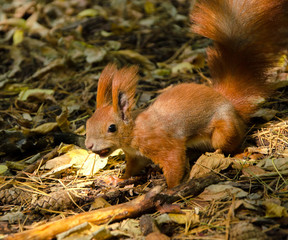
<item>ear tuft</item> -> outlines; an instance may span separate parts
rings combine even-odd
[[[112,102],[114,111],[118,113],[125,122],[125,120],[127,121],[131,110],[134,105],[134,99],[136,88],[136,87],[138,80],[138,67],[136,66],[133,66],[129,67],[125,67],[121,69],[116,72],[113,79],[112,90]]]
[[[117,71],[117,67],[116,64],[109,63],[106,67],[105,67],[100,76],[98,83],[97,96],[97,100],[96,98],[97,103],[96,108],[98,108],[104,105],[107,105],[112,103],[112,82],[114,75]]]

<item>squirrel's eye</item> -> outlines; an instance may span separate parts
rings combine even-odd
[[[112,132],[110,133],[116,132],[117,128],[116,130],[116,125],[115,124],[111,124],[108,128],[108,132]]]

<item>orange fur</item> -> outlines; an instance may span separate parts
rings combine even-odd
[[[220,150],[226,153],[234,153],[239,147],[244,137],[247,123],[251,115],[256,110],[258,98],[268,96],[270,91],[267,81],[270,76],[271,69],[276,66],[278,58],[286,40],[287,34],[282,28],[286,28],[287,20],[288,0],[199,0],[191,14],[194,24],[192,28],[195,32],[214,40],[214,46],[208,49],[208,62],[213,80],[213,88],[192,83],[184,83],[165,90],[149,108],[134,117],[131,111],[134,104],[134,97],[138,78],[137,73],[137,67],[127,67],[117,70],[116,65],[108,65],[101,75],[98,86],[97,103],[97,109],[91,118],[87,121],[86,140],[86,147],[103,156],[107,155],[117,148],[122,148],[125,153],[127,163],[124,178],[128,178],[140,172],[150,159],[162,168],[168,187],[173,187],[179,184],[183,178],[187,164],[185,153],[187,147],[204,151],[211,150]]]
[[[288,0],[282,0],[273,1],[269,0],[202,0],[198,1],[190,15],[193,23],[192,27],[192,31],[209,38],[214,41],[214,46],[207,50],[209,68],[211,72],[214,89],[218,91],[230,100],[234,105],[243,119],[247,122],[257,107],[257,103],[261,97],[267,97],[271,91],[266,81],[270,76],[270,70],[277,65],[281,51],[287,44],[287,39],[288,34],[283,31],[288,23],[287,17],[288,7]]]
[[[126,95],[129,105],[127,111],[130,111],[131,109],[134,105],[134,99],[136,87],[138,80],[138,74],[137,76],[138,71],[138,67],[136,66],[132,66],[130,67],[126,67],[121,69],[117,71],[114,77],[113,82],[112,89],[113,87],[112,95],[113,103],[113,107],[114,111],[118,111],[119,109],[118,101],[119,99],[119,94],[123,93]]]
[[[112,100],[111,96],[112,92],[112,83],[113,77],[117,69],[117,66],[114,64],[108,64],[104,69],[101,74],[98,82],[97,97],[96,101],[97,103],[97,108],[106,104],[111,104]]]
[[[151,159],[154,163],[159,165],[163,170],[164,176],[165,176],[168,187],[171,188],[180,184],[184,174],[186,165],[186,137],[180,138],[172,135],[168,132],[152,123],[151,125],[156,127],[152,129],[145,127],[141,124],[136,124],[134,131],[134,137],[131,143],[131,146],[137,149],[145,156]],[[148,120],[152,120],[148,117],[146,120],[145,114],[138,117],[140,117],[138,122]]]

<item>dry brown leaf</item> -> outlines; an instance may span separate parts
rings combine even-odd
[[[234,195],[238,198],[246,197],[248,194],[248,193],[239,188],[234,187],[229,185],[219,184],[215,184],[207,187],[205,189],[198,197],[206,201],[219,200],[225,199],[229,199]]]
[[[248,166],[247,168],[243,168],[242,171],[242,173],[246,176],[251,177],[259,175],[266,173],[266,171],[261,168],[257,166]]]
[[[55,122],[48,122],[50,123],[45,123],[35,128],[28,130],[29,131],[32,133],[36,133],[46,135],[44,134],[48,134],[48,133],[53,131],[58,128],[58,124]]]
[[[149,234],[148,234],[145,239],[148,240],[169,240],[170,238],[164,234],[163,234],[160,232],[153,232]]]
[[[157,210],[161,213],[169,213],[167,212],[172,213],[172,212],[175,213],[180,213],[181,211],[180,205],[174,204],[168,204],[166,203],[162,206],[157,207]]]
[[[232,159],[228,158],[225,158],[223,154],[211,153],[206,153],[205,155],[203,154],[196,162],[192,168],[190,174],[190,179],[204,175],[212,171],[217,172],[221,172],[219,171],[224,170],[227,168],[233,163]]]
[[[97,197],[91,205],[89,211],[98,209],[108,207],[112,205],[108,203],[104,198],[100,197],[98,197],[98,199]]]
[[[151,70],[155,69],[155,65],[145,56],[135,51],[131,50],[120,50],[118,51],[114,51],[113,54],[117,56],[121,56],[132,61],[132,62],[137,63],[142,65],[149,70]]]
[[[65,107],[62,108],[62,112],[58,117],[57,115],[56,120],[58,124],[58,125],[62,132],[70,132],[70,127],[69,129],[70,123],[70,121],[68,119],[69,115],[68,113],[68,109]]]

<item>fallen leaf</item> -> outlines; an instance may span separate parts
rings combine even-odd
[[[6,165],[2,164],[0,164],[0,175],[1,175],[7,171],[8,169],[8,167]]]
[[[77,148],[73,147],[73,145],[68,145],[58,152],[64,153],[62,155],[57,157],[50,160],[45,164],[44,168],[57,171],[62,171],[61,165],[63,165],[71,167],[72,166],[78,170],[78,174],[86,176],[92,176],[96,174],[99,170],[104,168],[107,165],[108,159],[111,156],[116,156],[123,151],[119,149],[113,152],[111,155],[105,158],[102,158],[98,155],[94,153],[91,153],[85,149]],[[56,172],[50,172],[54,174]]]
[[[22,18],[9,18],[7,19],[6,19],[0,22],[0,25],[9,25],[18,27],[24,29],[28,26],[26,26],[26,21]]]
[[[93,17],[97,16],[99,12],[98,11],[98,10],[93,9],[89,8],[91,9],[86,9],[80,12],[79,12],[77,16],[81,18],[89,17]]]
[[[155,13],[156,10],[155,5],[152,1],[145,1],[144,8],[144,9],[147,14],[151,14]]]
[[[151,70],[155,69],[155,65],[146,57],[135,51],[131,50],[118,50],[120,51],[116,51],[110,52],[116,56],[120,56],[125,57],[125,58],[130,60],[131,61],[135,64],[135,62],[144,66],[146,69]]]
[[[56,118],[57,123],[62,132],[70,132],[70,127],[69,129],[70,123],[70,121],[68,119],[69,115],[68,113],[68,109],[64,107],[62,109],[62,113],[58,116]]]
[[[106,166],[108,161],[108,157],[104,158],[102,158],[94,153],[90,153],[85,159],[83,157],[85,156],[81,156],[73,157],[73,160],[72,158],[71,163],[75,165],[76,168],[79,168],[78,173],[81,175],[88,176],[92,176],[96,173],[101,169],[102,169]],[[76,164],[74,163],[79,162],[80,159],[85,161],[80,165],[80,164]]]
[[[69,155],[63,154],[63,155],[56,157],[46,162],[45,165],[44,165],[40,168],[43,169],[49,170],[57,168],[64,165],[70,164],[71,158]]]
[[[190,210],[188,211],[186,210],[184,214],[176,213],[170,213],[168,214],[171,220],[179,224],[185,224],[189,223],[191,225],[189,226],[197,224],[201,221],[200,220],[199,215],[194,212],[195,211]]]
[[[220,184],[216,184],[212,185],[209,185],[211,186],[205,188],[205,189],[198,197],[206,201],[216,200],[229,199],[233,196],[231,195],[235,195],[236,198],[242,198],[247,196],[249,194],[248,193],[239,188],[228,185]]]
[[[120,224],[119,230],[130,233],[131,234],[135,236],[137,236],[141,235],[141,232],[139,220],[133,219],[127,219],[123,221]]]
[[[84,49],[84,54],[86,57],[86,59],[87,63],[94,63],[99,62],[103,60],[107,53],[107,51],[102,47],[87,47],[85,51]]]
[[[183,62],[176,65],[177,66],[172,67],[172,72],[173,74],[180,73],[184,73],[191,72],[193,69],[194,68],[192,64],[188,62]]]
[[[55,122],[48,122],[50,123],[45,123],[39,126],[38,126],[35,128],[28,130],[29,132],[34,133],[42,134],[44,135],[53,131],[57,129],[58,128],[58,124]]]
[[[28,97],[30,97],[36,94],[37,95],[41,94],[43,97],[44,99],[45,95],[53,95],[54,93],[54,91],[50,89],[25,89],[23,90],[19,93],[18,100],[24,101],[28,99]]]
[[[255,211],[258,210],[258,205],[254,206],[256,205],[254,204],[249,203],[246,199],[244,200],[235,200],[234,209],[236,210],[242,206],[247,209]]]
[[[266,158],[262,160],[257,164],[257,166],[269,171],[276,171],[275,168],[275,166],[278,171],[288,170],[288,158],[276,158],[278,159],[270,158]]]
[[[165,214],[162,214],[156,217],[156,219],[155,219],[159,226],[160,225],[164,223],[167,223],[172,222],[172,221],[168,214],[167,213],[163,213]]]
[[[171,238],[167,236],[166,235],[161,233],[162,232],[153,232],[149,234],[145,237],[145,240],[170,240]]]
[[[67,164],[58,166],[54,168],[48,172],[46,172],[40,175],[42,176],[40,176],[42,179],[47,177],[49,176],[53,176],[57,174],[64,173],[62,172],[67,172],[67,169],[71,168],[73,165],[69,163]]]
[[[275,203],[267,201],[266,200],[263,204],[266,208],[266,213],[265,217],[268,218],[275,218],[286,217],[288,216],[286,208]]]
[[[16,212],[11,212],[4,215],[0,217],[0,221],[7,221],[11,224],[12,223],[16,223],[21,221],[25,219],[25,215],[22,212],[18,211]]]
[[[180,213],[181,211],[180,205],[174,204],[168,204],[166,203],[162,206],[157,207],[157,210],[161,213]]]
[[[93,239],[102,240],[110,239],[114,237],[108,228],[109,227],[103,226],[102,226],[91,234],[93,237]],[[76,238],[79,239],[81,238]]]
[[[266,171],[261,168],[257,166],[249,166],[247,167],[242,169],[243,176],[244,175],[250,177],[256,176],[259,175],[266,173]]]
[[[13,35],[13,44],[16,46],[22,42],[24,37],[24,33],[22,29],[16,29]]]
[[[200,157],[193,166],[190,173],[190,179],[204,175],[212,171],[213,169],[213,172],[221,172],[219,171],[224,170],[227,168],[233,163],[232,159],[228,158],[225,158],[223,154],[211,153],[207,153],[200,156]]]
[[[91,211],[97,209],[103,208],[111,206],[112,205],[108,203],[105,199],[101,197],[97,197],[91,205],[89,211]]]

